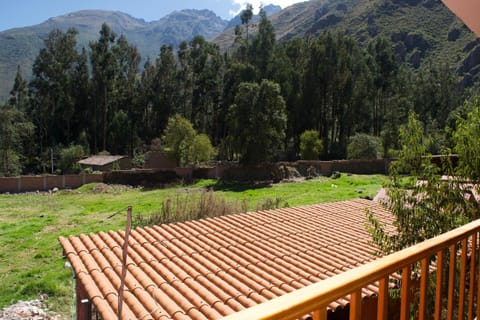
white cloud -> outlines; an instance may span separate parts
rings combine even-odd
[[[238,14],[244,9],[245,9],[247,3],[248,3],[252,4],[254,11],[255,14],[257,14],[259,10],[260,6],[264,5],[263,6],[271,4],[278,5],[282,7],[282,9],[287,7],[293,4],[306,1],[307,0],[263,0],[265,1],[259,0],[232,0],[232,3],[235,7],[235,9],[230,10],[230,16],[234,16]]]

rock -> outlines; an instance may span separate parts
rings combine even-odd
[[[437,4],[438,6],[438,1],[436,0],[427,0],[429,1],[425,1],[423,4],[424,7],[430,9],[434,8]]]
[[[37,300],[25,301],[19,301],[15,304],[4,308],[0,313],[0,319],[4,320],[57,320],[62,318],[58,315],[53,315],[49,313],[43,303],[48,297],[42,296]]]
[[[307,169],[307,178],[312,179],[319,176],[319,174],[317,172],[316,168],[312,166],[309,166]]]
[[[412,53],[409,59],[409,61],[415,69],[418,69],[420,65],[422,56],[420,51],[415,49]]]
[[[430,45],[426,39],[424,38],[422,34],[414,33],[409,33],[406,38],[405,41],[406,46],[409,51],[415,49],[413,48],[417,48],[423,51],[429,48],[431,46]]]
[[[421,1],[422,0],[394,0],[391,2],[396,3],[397,3],[401,5],[407,5],[414,6],[418,5]]]
[[[328,27],[330,27],[342,21],[341,17],[334,14],[329,14],[328,16],[324,16],[320,19],[317,20],[314,25],[310,28],[309,32],[313,32],[324,29]]]
[[[391,37],[392,42],[396,43],[397,42],[403,42],[406,47],[407,51],[411,51],[417,48],[422,51],[428,50],[427,49],[431,46],[429,42],[424,38],[422,34],[418,33],[397,32],[392,34]]]
[[[346,12],[348,9],[347,5],[343,3],[339,4],[337,4],[336,9],[336,10],[344,12]]]
[[[407,53],[407,49],[403,42],[397,42],[394,46],[394,54],[396,58],[396,60],[400,62],[404,62]]]
[[[367,29],[368,32],[371,37],[375,37],[378,33],[378,27],[374,25],[370,25]]]
[[[281,176],[280,180],[291,180],[298,179],[302,177],[301,175],[296,168],[295,168],[291,166],[283,165],[279,167],[279,175]]]
[[[478,46],[473,49],[463,61],[461,66],[459,67],[457,71],[459,74],[463,74],[469,72],[475,67],[480,64],[480,46]]]
[[[448,36],[448,41],[452,42],[457,40],[459,37],[461,33],[460,29],[454,28],[453,29],[449,31]]]
[[[468,52],[472,50],[473,48],[479,44],[480,44],[480,38],[475,39],[477,40],[471,41],[465,45],[464,50],[463,48],[463,52]]]

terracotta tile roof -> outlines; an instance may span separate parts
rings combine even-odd
[[[327,278],[375,259],[375,248],[369,244],[370,235],[365,231],[366,209],[371,209],[380,220],[391,223],[393,217],[377,203],[361,199],[349,201],[234,215],[189,222],[133,229],[129,239],[127,270],[122,319],[217,319]],[[117,301],[117,292],[120,282],[122,250],[124,231],[75,236],[58,238],[78,277],[103,319],[116,319]],[[331,309],[347,305],[349,296],[330,305]],[[368,296],[377,293],[377,286],[364,289],[363,295]]]

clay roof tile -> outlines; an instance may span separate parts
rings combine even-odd
[[[123,317],[141,319],[215,319],[255,305],[327,278],[375,259],[378,250],[369,243],[369,235],[365,228],[365,215],[367,208],[386,223],[391,223],[394,218],[377,203],[361,199],[334,203],[240,214],[174,224],[132,229],[128,244],[127,275],[125,279]],[[116,319],[118,293],[122,264],[122,249],[125,231],[111,232],[58,238],[66,256],[70,261],[78,278],[103,319]],[[346,305],[350,301],[348,296],[329,304],[333,311]],[[378,287],[375,283],[362,290],[364,297],[377,294]]]

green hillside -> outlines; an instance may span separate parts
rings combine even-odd
[[[94,10],[86,10],[52,18],[38,25],[8,30],[0,33],[0,102],[6,101],[13,82],[19,64],[25,79],[30,77],[32,64],[39,51],[43,46],[43,39],[47,38],[50,31],[56,28],[65,31],[73,26],[79,32],[77,39],[79,47],[88,47],[89,42],[98,39],[101,26],[105,21],[117,35],[125,34],[130,44],[136,45],[143,59],[149,56],[153,59],[158,55],[160,47],[164,44],[170,44],[177,46],[181,41],[190,40],[197,35],[201,35],[208,39],[213,37],[226,28],[227,22],[208,10],[184,10],[172,13],[157,21],[149,22],[135,18],[127,14],[119,12]]]
[[[479,68],[474,68],[480,63],[480,52],[476,36],[451,12],[438,0],[312,0],[291,6],[274,15],[270,19],[274,27],[278,40],[282,41],[298,37],[303,38],[320,34],[326,30],[343,32],[353,36],[360,44],[365,45],[375,38],[380,36],[390,39],[394,43],[396,56],[398,60],[416,68],[429,61],[444,62],[456,67],[465,84],[469,85],[480,77]],[[234,29],[228,29],[215,38],[214,42],[226,50],[232,46],[234,39]],[[251,32],[255,32],[254,25]]]

